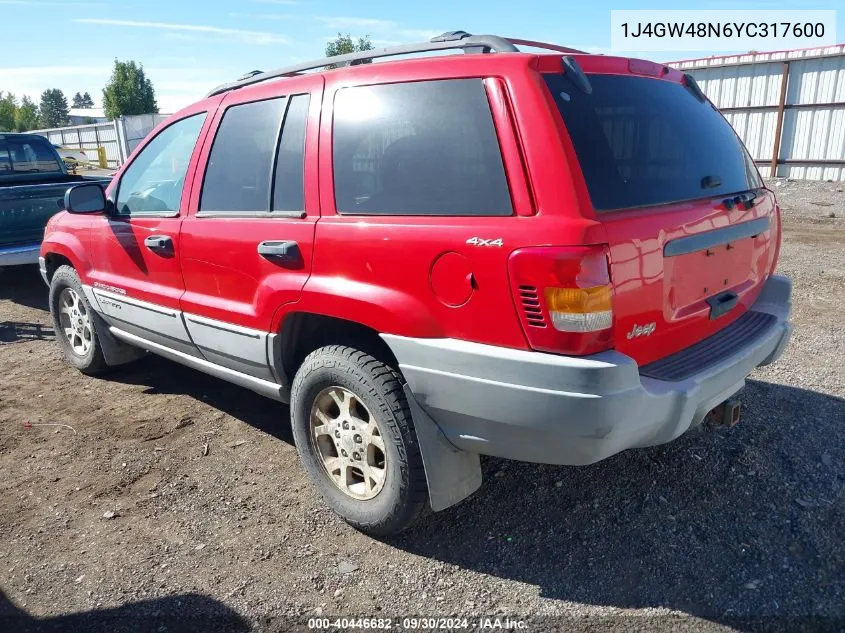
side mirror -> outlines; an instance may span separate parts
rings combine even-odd
[[[64,207],[69,213],[79,214],[100,213],[105,212],[106,206],[106,201],[104,192],[100,184],[90,183],[73,186],[65,192]]]

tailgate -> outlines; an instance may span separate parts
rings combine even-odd
[[[779,233],[779,216],[773,194],[764,188],[753,162],[731,127],[711,103],[681,81],[632,74],[588,74],[592,91],[579,90],[565,75],[547,75],[546,80],[564,120],[597,217],[606,230],[613,288],[613,346],[643,365],[690,346],[732,323],[750,307],[774,267]]]
[[[720,330],[741,316],[755,300],[772,268],[778,224],[773,195],[763,189],[751,209],[735,208],[728,212],[720,200],[708,200],[657,210],[642,210],[633,215],[620,212],[605,220],[610,250],[611,277],[614,288],[614,347],[643,365],[688,347]]]

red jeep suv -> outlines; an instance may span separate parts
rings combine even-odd
[[[750,370],[778,359],[790,335],[791,281],[775,274],[781,235],[779,207],[735,133],[689,75],[650,61],[586,54],[565,47],[458,31],[424,43],[333,57],[274,71],[250,73],[173,116],[146,138],[103,193],[99,185],[80,185],[68,191],[65,210],[50,221],[40,254],[58,339],[70,364],[95,375],[149,351],[289,404],[296,449],[310,478],[332,508],[359,530],[390,535],[409,525],[427,504],[437,511],[464,499],[481,485],[479,454],[567,466],[593,463],[626,449],[668,443],[728,401],[728,419],[739,412],[734,399]],[[547,49],[543,54],[520,52],[516,45]],[[465,54],[408,56],[450,50]]]

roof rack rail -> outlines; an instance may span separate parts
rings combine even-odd
[[[566,53],[583,54],[589,54],[588,52],[573,48],[550,43],[514,38],[505,38],[511,43],[515,45],[526,46]]]
[[[265,72],[251,71],[236,81],[220,85],[207,94],[206,98],[239,88],[276,78],[295,75],[302,72],[332,65],[348,63],[353,65],[364,63],[376,58],[442,50],[463,49],[465,53],[519,52],[518,48],[510,41],[502,37],[491,35],[472,35],[464,31],[451,31],[436,37],[427,42],[376,49],[328,57]]]

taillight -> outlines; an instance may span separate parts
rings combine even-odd
[[[590,354],[609,349],[612,344],[612,328],[613,320],[612,303],[613,293],[609,273],[607,249],[602,246],[582,247],[534,247],[517,250],[509,258],[509,271],[513,294],[517,301],[524,331],[531,347],[537,350],[576,355]]]

